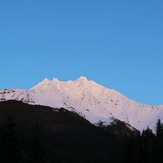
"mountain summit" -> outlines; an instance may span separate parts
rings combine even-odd
[[[12,100],[16,100],[35,105],[36,104],[48,106],[58,108],[62,107],[66,109],[77,113],[85,118],[91,122],[91,123],[96,124],[101,121],[105,124],[108,124],[115,118],[128,123],[132,126],[141,131],[148,126],[154,130],[156,122],[158,118],[163,119],[163,105],[155,106],[151,106],[139,103],[132,100],[114,90],[106,88],[98,84],[93,81],[89,81],[86,77],[81,76],[81,77],[74,81],[69,81],[65,82],[57,80],[56,78],[51,81],[46,78],[41,82],[32,88],[28,90],[12,89],[5,89],[0,91],[0,101]]]

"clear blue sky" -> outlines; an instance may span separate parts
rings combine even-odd
[[[28,89],[35,85],[46,77],[50,79],[55,77],[61,80],[73,80],[82,75],[106,87],[114,89],[134,100],[152,105],[163,104],[163,0],[69,0],[30,0],[26,1],[20,0],[5,0],[0,2],[0,89],[7,88],[17,88]]]

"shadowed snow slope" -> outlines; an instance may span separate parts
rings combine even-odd
[[[59,79],[54,79],[51,81],[46,78],[40,83],[29,90],[11,89],[5,89],[0,91],[0,101],[11,100],[16,100],[31,104],[35,104],[44,105],[57,108],[63,107],[66,109],[77,113],[84,117],[92,123],[95,124],[101,121],[108,124],[112,121],[112,117],[128,123],[132,126],[141,131],[148,126],[154,130],[156,122],[158,118],[163,119],[163,105],[155,106],[151,106],[139,103],[132,100],[128,98],[114,90],[106,88],[98,84],[93,81],[88,81],[85,77],[81,77],[74,81],[70,81],[64,82],[57,80]]]

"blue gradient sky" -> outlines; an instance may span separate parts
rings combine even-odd
[[[0,2],[0,89],[7,88],[17,88],[28,89],[35,85],[46,77],[50,79],[55,77],[61,80],[73,80],[81,76],[86,76],[88,79],[93,80],[106,87],[114,89],[134,100],[152,105],[163,104],[163,0],[138,0],[134,1],[126,0],[71,0],[35,0],[21,1],[6,0]]]

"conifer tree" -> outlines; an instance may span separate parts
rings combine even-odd
[[[30,161],[28,162],[33,163],[44,163],[44,154],[45,150],[44,152],[44,147],[42,138],[40,130],[40,127],[38,123],[37,122],[33,129],[33,133],[32,134],[29,154],[30,156]]]
[[[17,134],[16,127],[16,125],[14,117],[10,114],[11,115],[7,115],[7,118],[4,124],[3,128],[4,128],[1,139],[1,147],[2,151],[1,156],[1,162],[4,163],[17,163],[21,162],[21,154],[19,138]]]
[[[153,152],[154,152],[153,150],[154,146],[154,142],[155,136],[152,131],[151,128],[150,130],[148,126],[146,130],[143,130],[142,135],[142,149],[144,162],[146,160],[147,162],[151,162],[152,159],[153,161]]]
[[[163,128],[162,127],[161,120],[159,118],[156,124],[156,136],[159,140],[160,138],[161,137]]]
[[[156,161],[159,162],[162,158],[163,144],[163,124],[161,124],[161,120],[159,118],[156,124],[156,142],[155,151]]]

